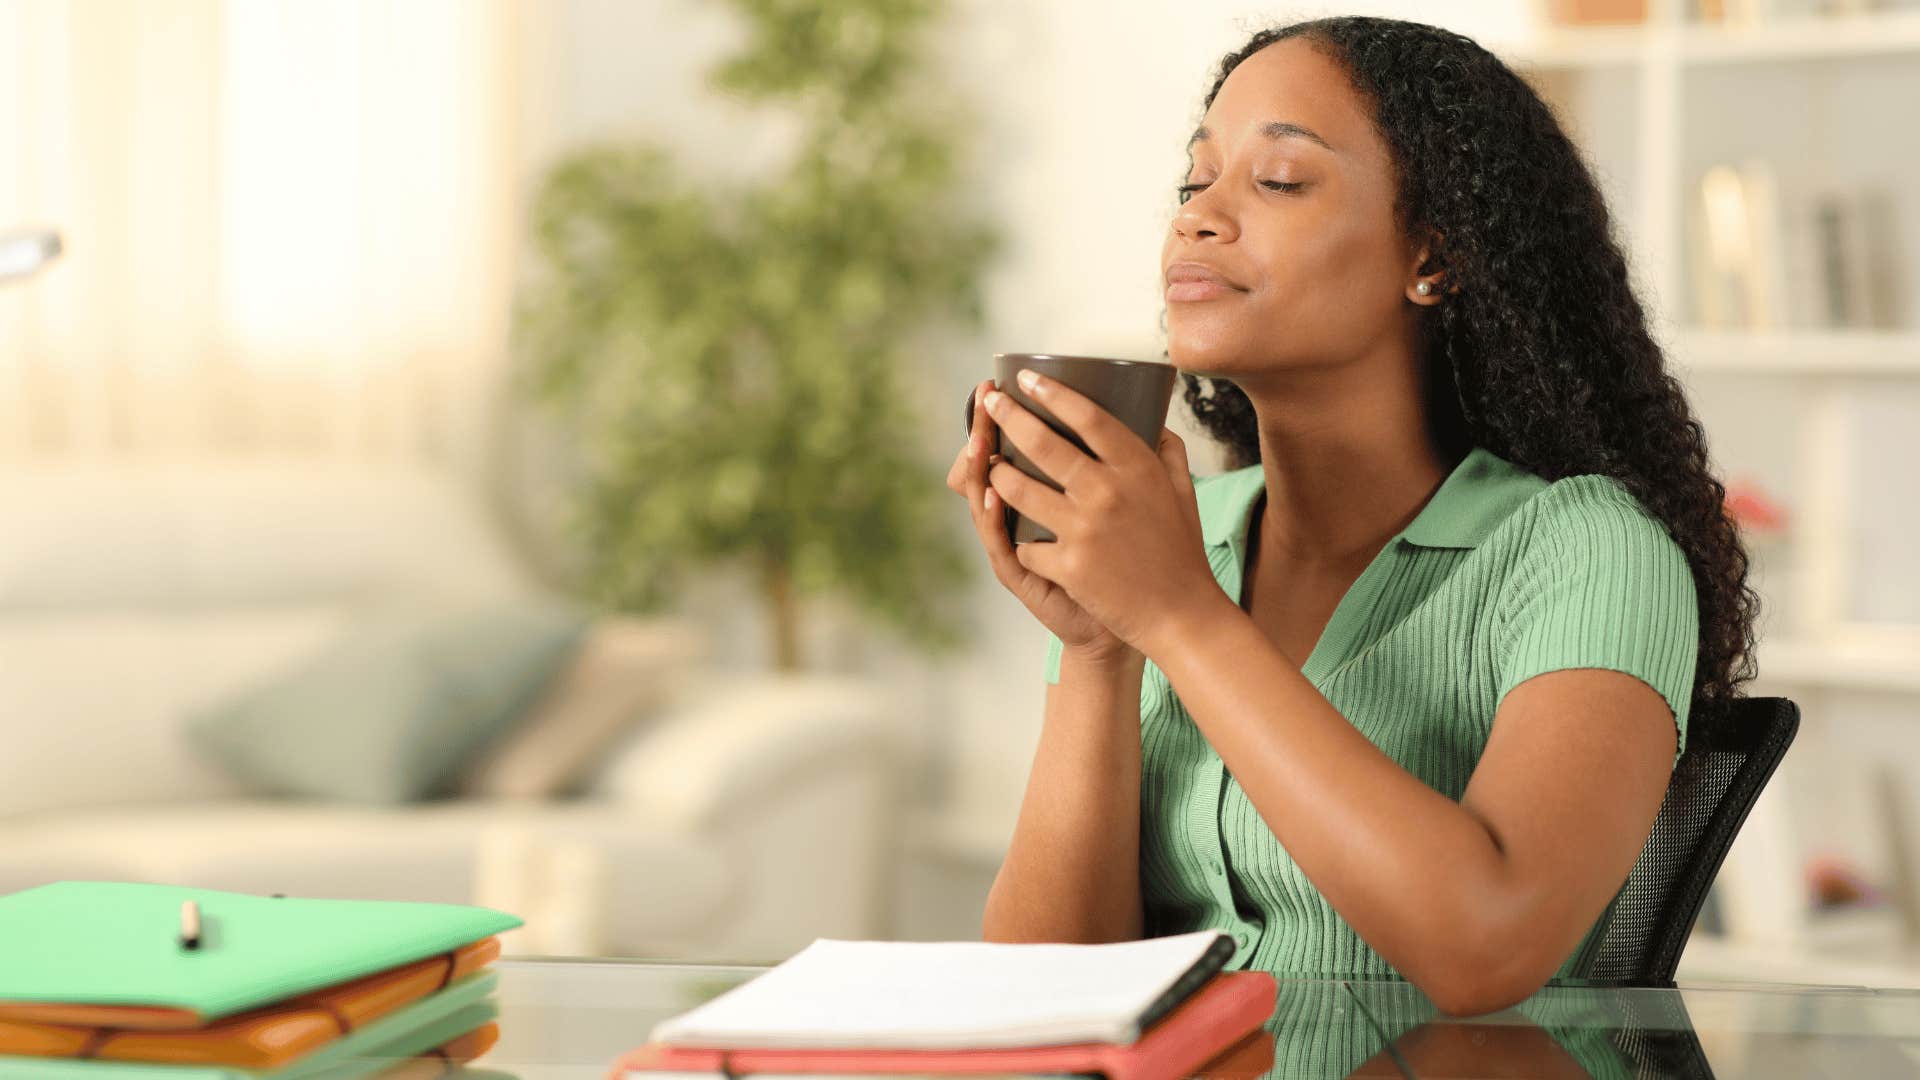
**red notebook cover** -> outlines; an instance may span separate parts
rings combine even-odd
[[[626,1080],[628,1074],[661,1071],[725,1074],[778,1073],[1102,1073],[1111,1080],[1169,1080],[1190,1075],[1259,1028],[1271,1015],[1277,1000],[1277,979],[1268,972],[1231,972],[1218,974],[1131,1045],[1088,1043],[1061,1046],[948,1050],[717,1049],[645,1044],[616,1060],[608,1080]]]

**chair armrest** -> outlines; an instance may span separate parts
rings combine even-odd
[[[743,683],[735,672],[710,672],[687,682],[682,702],[616,750],[591,791],[645,817],[654,826],[695,832],[709,830],[740,810],[751,808],[790,789],[797,779],[851,764],[865,768],[883,768],[903,747],[892,726],[887,696],[871,684],[841,677],[792,675],[753,676]]]

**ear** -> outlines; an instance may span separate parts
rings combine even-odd
[[[1458,292],[1458,287],[1448,280],[1444,256],[1444,235],[1428,227],[1422,231],[1403,292],[1410,302],[1423,306],[1434,306],[1441,302],[1444,295]],[[1419,289],[1423,283],[1429,288],[1424,296]]]

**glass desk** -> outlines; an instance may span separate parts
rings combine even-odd
[[[1262,1032],[1207,1068],[1202,1075],[1237,1080],[1337,1077],[1533,1077],[1582,1076],[1783,1077],[1920,1077],[1920,991],[1734,983],[1689,984],[1677,990],[1603,988],[1570,984],[1550,986],[1512,1010],[1461,1020],[1441,1017],[1416,989],[1404,982],[1281,980],[1278,1006]],[[753,967],[523,959],[497,962],[500,1041],[463,1072],[476,1080],[600,1080],[618,1054],[642,1042],[654,1023],[697,1004],[765,970]]]

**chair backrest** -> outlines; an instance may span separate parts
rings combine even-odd
[[[1784,697],[1739,698],[1717,714],[1697,713],[1690,718],[1688,745],[1676,765],[1651,834],[1619,897],[1583,977],[1593,981],[1645,986],[1671,986],[1678,961],[1711,885],[1739,829],[1794,738],[1799,722],[1799,706]]]

